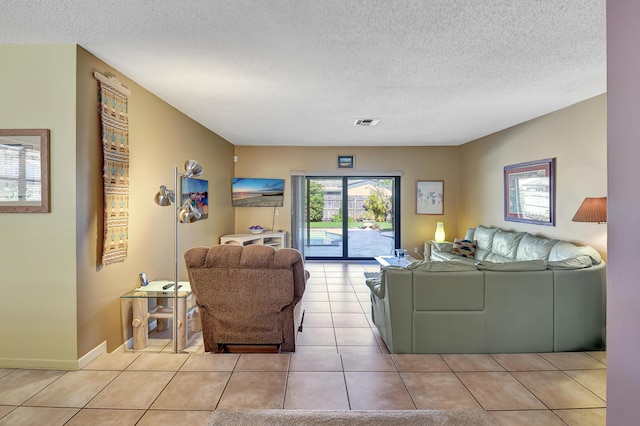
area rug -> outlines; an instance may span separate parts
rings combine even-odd
[[[218,425],[287,426],[292,425],[371,426],[419,426],[494,426],[498,424],[483,410],[366,410],[345,411],[331,410],[215,410],[212,415],[209,422],[210,426]]]
[[[129,90],[123,86],[113,76],[106,76],[96,72],[94,76],[99,80],[99,108],[101,123],[103,158],[104,207],[103,224],[103,242],[101,264],[105,265],[126,261],[128,246],[129,190],[129,148],[128,125],[128,102]]]

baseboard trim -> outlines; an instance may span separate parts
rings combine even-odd
[[[65,370],[79,370],[78,360],[66,360],[44,359],[7,358],[0,358],[0,368],[34,369]]]
[[[73,371],[81,369],[102,354],[107,353],[107,346],[106,341],[104,341],[79,359],[66,360],[50,359],[10,358],[0,358],[0,368],[34,369],[65,370]]]
[[[113,353],[123,353],[128,351],[132,348],[133,344],[133,338],[130,338],[112,352]]]
[[[78,360],[78,364],[79,370],[83,368],[99,356],[103,354],[107,353],[107,342],[103,340],[103,342],[83,356]]]

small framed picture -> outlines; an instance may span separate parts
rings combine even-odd
[[[354,169],[355,167],[355,156],[353,155],[338,155],[337,162],[337,168],[340,169]]]
[[[416,214],[435,215],[440,215],[444,214],[444,181],[440,180],[435,180],[433,181],[417,181],[416,206]]]

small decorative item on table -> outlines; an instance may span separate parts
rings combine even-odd
[[[248,228],[250,232],[250,233],[257,234],[264,232],[264,230],[266,229],[259,225],[253,225]]]

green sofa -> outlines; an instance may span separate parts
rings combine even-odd
[[[489,251],[487,255],[497,261],[480,261],[468,258],[439,261],[414,262],[406,268],[390,266],[382,268],[380,277],[366,280],[371,292],[373,320],[391,353],[516,353],[603,350],[605,342],[605,264],[594,249],[575,246],[571,250],[567,242],[552,240],[548,243],[531,239],[528,233],[511,233],[518,246],[523,240],[532,246],[519,248],[532,259],[499,259]],[[510,238],[503,230],[499,246]],[[553,257],[548,256],[555,249]]]

